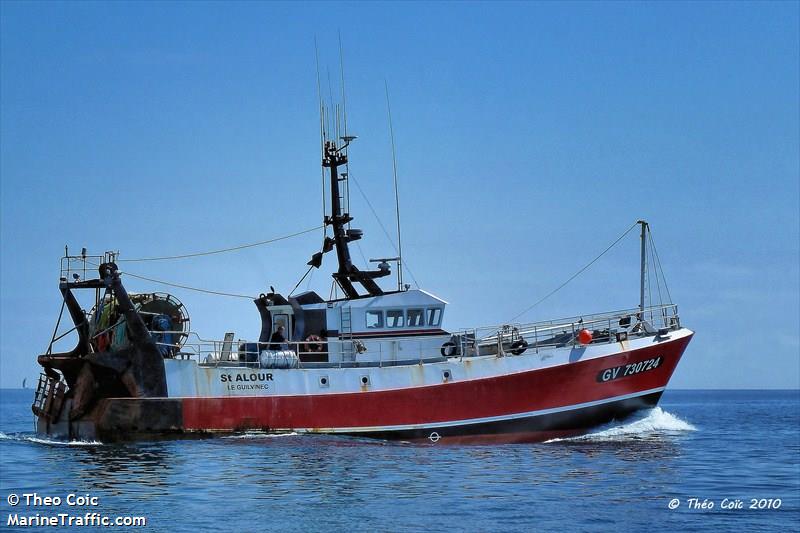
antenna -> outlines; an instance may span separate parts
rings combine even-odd
[[[337,288],[343,291],[347,299],[354,299],[362,296],[353,284],[359,283],[371,297],[385,294],[375,280],[390,274],[390,270],[381,266],[376,270],[359,270],[353,263],[348,244],[361,238],[364,233],[359,229],[351,228],[352,217],[349,213],[349,167],[347,153],[349,144],[356,138],[347,131],[346,118],[343,60],[341,36],[339,37],[340,67],[342,102],[334,105],[330,69],[326,69],[328,88],[329,108],[322,97],[321,74],[319,66],[319,53],[317,47],[317,80],[321,103],[323,188],[325,180],[329,180],[330,194],[330,216],[324,215],[325,226],[331,226],[333,237],[329,239],[326,232],[321,250],[313,255],[307,265],[319,268],[323,254],[336,249],[339,269],[333,273],[332,295]]]
[[[320,116],[320,132],[321,148],[325,147],[324,146],[324,131],[322,111],[323,107],[323,102],[321,90],[320,70],[319,61],[319,56],[318,45],[316,35],[314,39],[315,51],[316,72],[317,92],[318,100],[319,104]]]
[[[324,108],[321,88],[318,43],[315,35],[314,41],[315,47],[316,73],[317,89],[319,103],[320,123],[320,151],[324,151],[324,142],[325,138],[324,125]],[[326,215],[326,208],[325,175],[324,167],[321,167],[322,199],[322,214],[324,219]],[[327,238],[327,224],[323,224],[323,236]]]
[[[342,149],[347,156],[347,148],[349,144],[355,137],[348,134],[347,122],[345,81],[343,57],[343,49],[340,29],[338,32],[338,38],[340,62],[341,99],[342,99],[341,109],[343,130],[338,135],[345,143]],[[348,213],[350,210],[350,194],[349,181],[345,180],[344,184],[346,185],[345,195]],[[345,178],[350,172],[349,157],[347,161]],[[350,222],[347,227],[350,228]]]
[[[398,186],[395,143],[394,137],[389,95],[388,88],[388,82],[384,78],[385,86],[385,90],[387,105],[387,110],[389,125],[392,152],[393,174],[395,194],[398,253],[397,263],[398,269],[397,275],[398,277],[398,291],[401,291],[403,287],[402,249],[401,242],[401,235]]]
[[[345,81],[343,59],[343,51],[341,35],[341,30],[338,33],[339,46],[340,64],[341,84],[342,104],[343,116],[344,136],[348,135],[347,127],[346,108],[346,100]]]
[[[333,105],[334,100],[332,94],[332,87],[330,73],[330,68],[326,67],[329,95],[330,101],[330,105]],[[334,137],[332,138],[336,140],[337,134],[334,128],[335,128],[335,117],[329,118],[328,132]],[[334,114],[336,110],[334,106]]]

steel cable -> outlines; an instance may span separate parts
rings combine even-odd
[[[513,317],[509,322],[512,322],[532,309],[537,306],[564,287],[586,270],[610,250],[618,243],[631,231],[639,224],[638,221],[633,224],[618,238],[602,252],[591,261],[563,283],[543,297],[527,308]]]
[[[158,257],[125,259],[119,259],[118,262],[135,262],[156,261],[182,259],[224,253],[264,245],[291,238],[324,228],[326,226],[322,225],[291,234],[259,242],[241,245],[233,247],[204,252],[200,252],[180,255]]]

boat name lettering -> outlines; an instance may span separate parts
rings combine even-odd
[[[636,362],[602,370],[597,376],[597,382],[601,383],[610,381],[633,375],[658,368],[662,362],[662,357],[658,356],[647,360]]]
[[[237,385],[229,384],[227,387],[228,390],[269,390],[269,384],[253,384],[247,383],[249,384],[235,384]]]
[[[220,378],[221,382],[226,383],[238,382],[273,381],[273,373],[260,373],[239,373],[235,375],[229,374],[221,374]]]

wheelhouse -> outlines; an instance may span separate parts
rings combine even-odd
[[[410,352],[412,345],[415,355],[419,353],[420,343],[430,344],[436,354],[442,337],[450,334],[441,328],[447,302],[424,290],[410,290],[354,299],[325,301],[312,291],[287,299],[277,294],[264,295],[257,301],[262,317],[262,331],[259,344],[267,343],[281,325],[287,333],[287,341],[304,348],[299,355],[303,363],[368,363],[377,358],[386,363],[398,363],[404,359],[403,352]],[[258,352],[263,346],[241,346],[240,352]]]

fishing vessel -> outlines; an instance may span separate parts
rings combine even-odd
[[[337,267],[332,276],[335,289],[327,300],[313,291],[285,296],[271,288],[253,299],[261,320],[261,332],[251,341],[236,339],[233,331],[220,340],[206,340],[191,329],[188,311],[175,296],[158,292],[133,294],[126,291],[116,253],[63,255],[59,287],[64,302],[49,349],[37,359],[43,369],[32,406],[39,433],[58,438],[107,441],[220,435],[247,431],[337,434],[430,443],[530,442],[575,435],[657,404],[694,332],[682,326],[677,307],[673,302],[645,305],[645,281],[649,267],[649,225],[639,220],[641,249],[640,304],[637,308],[544,321],[455,330],[443,329],[447,302],[432,293],[402,283],[401,257],[377,259],[375,269],[359,269],[351,258],[349,245],[364,234],[351,226],[348,197],[348,150],[354,136],[322,136],[322,164],[331,199],[324,217],[325,236],[320,250],[308,261],[309,269],[320,267],[325,254],[335,251]],[[73,322],[78,344],[68,352],[54,353],[53,346],[65,308]],[[380,285],[395,265],[398,282],[390,290]],[[76,294],[88,294],[91,305],[83,308]]]

